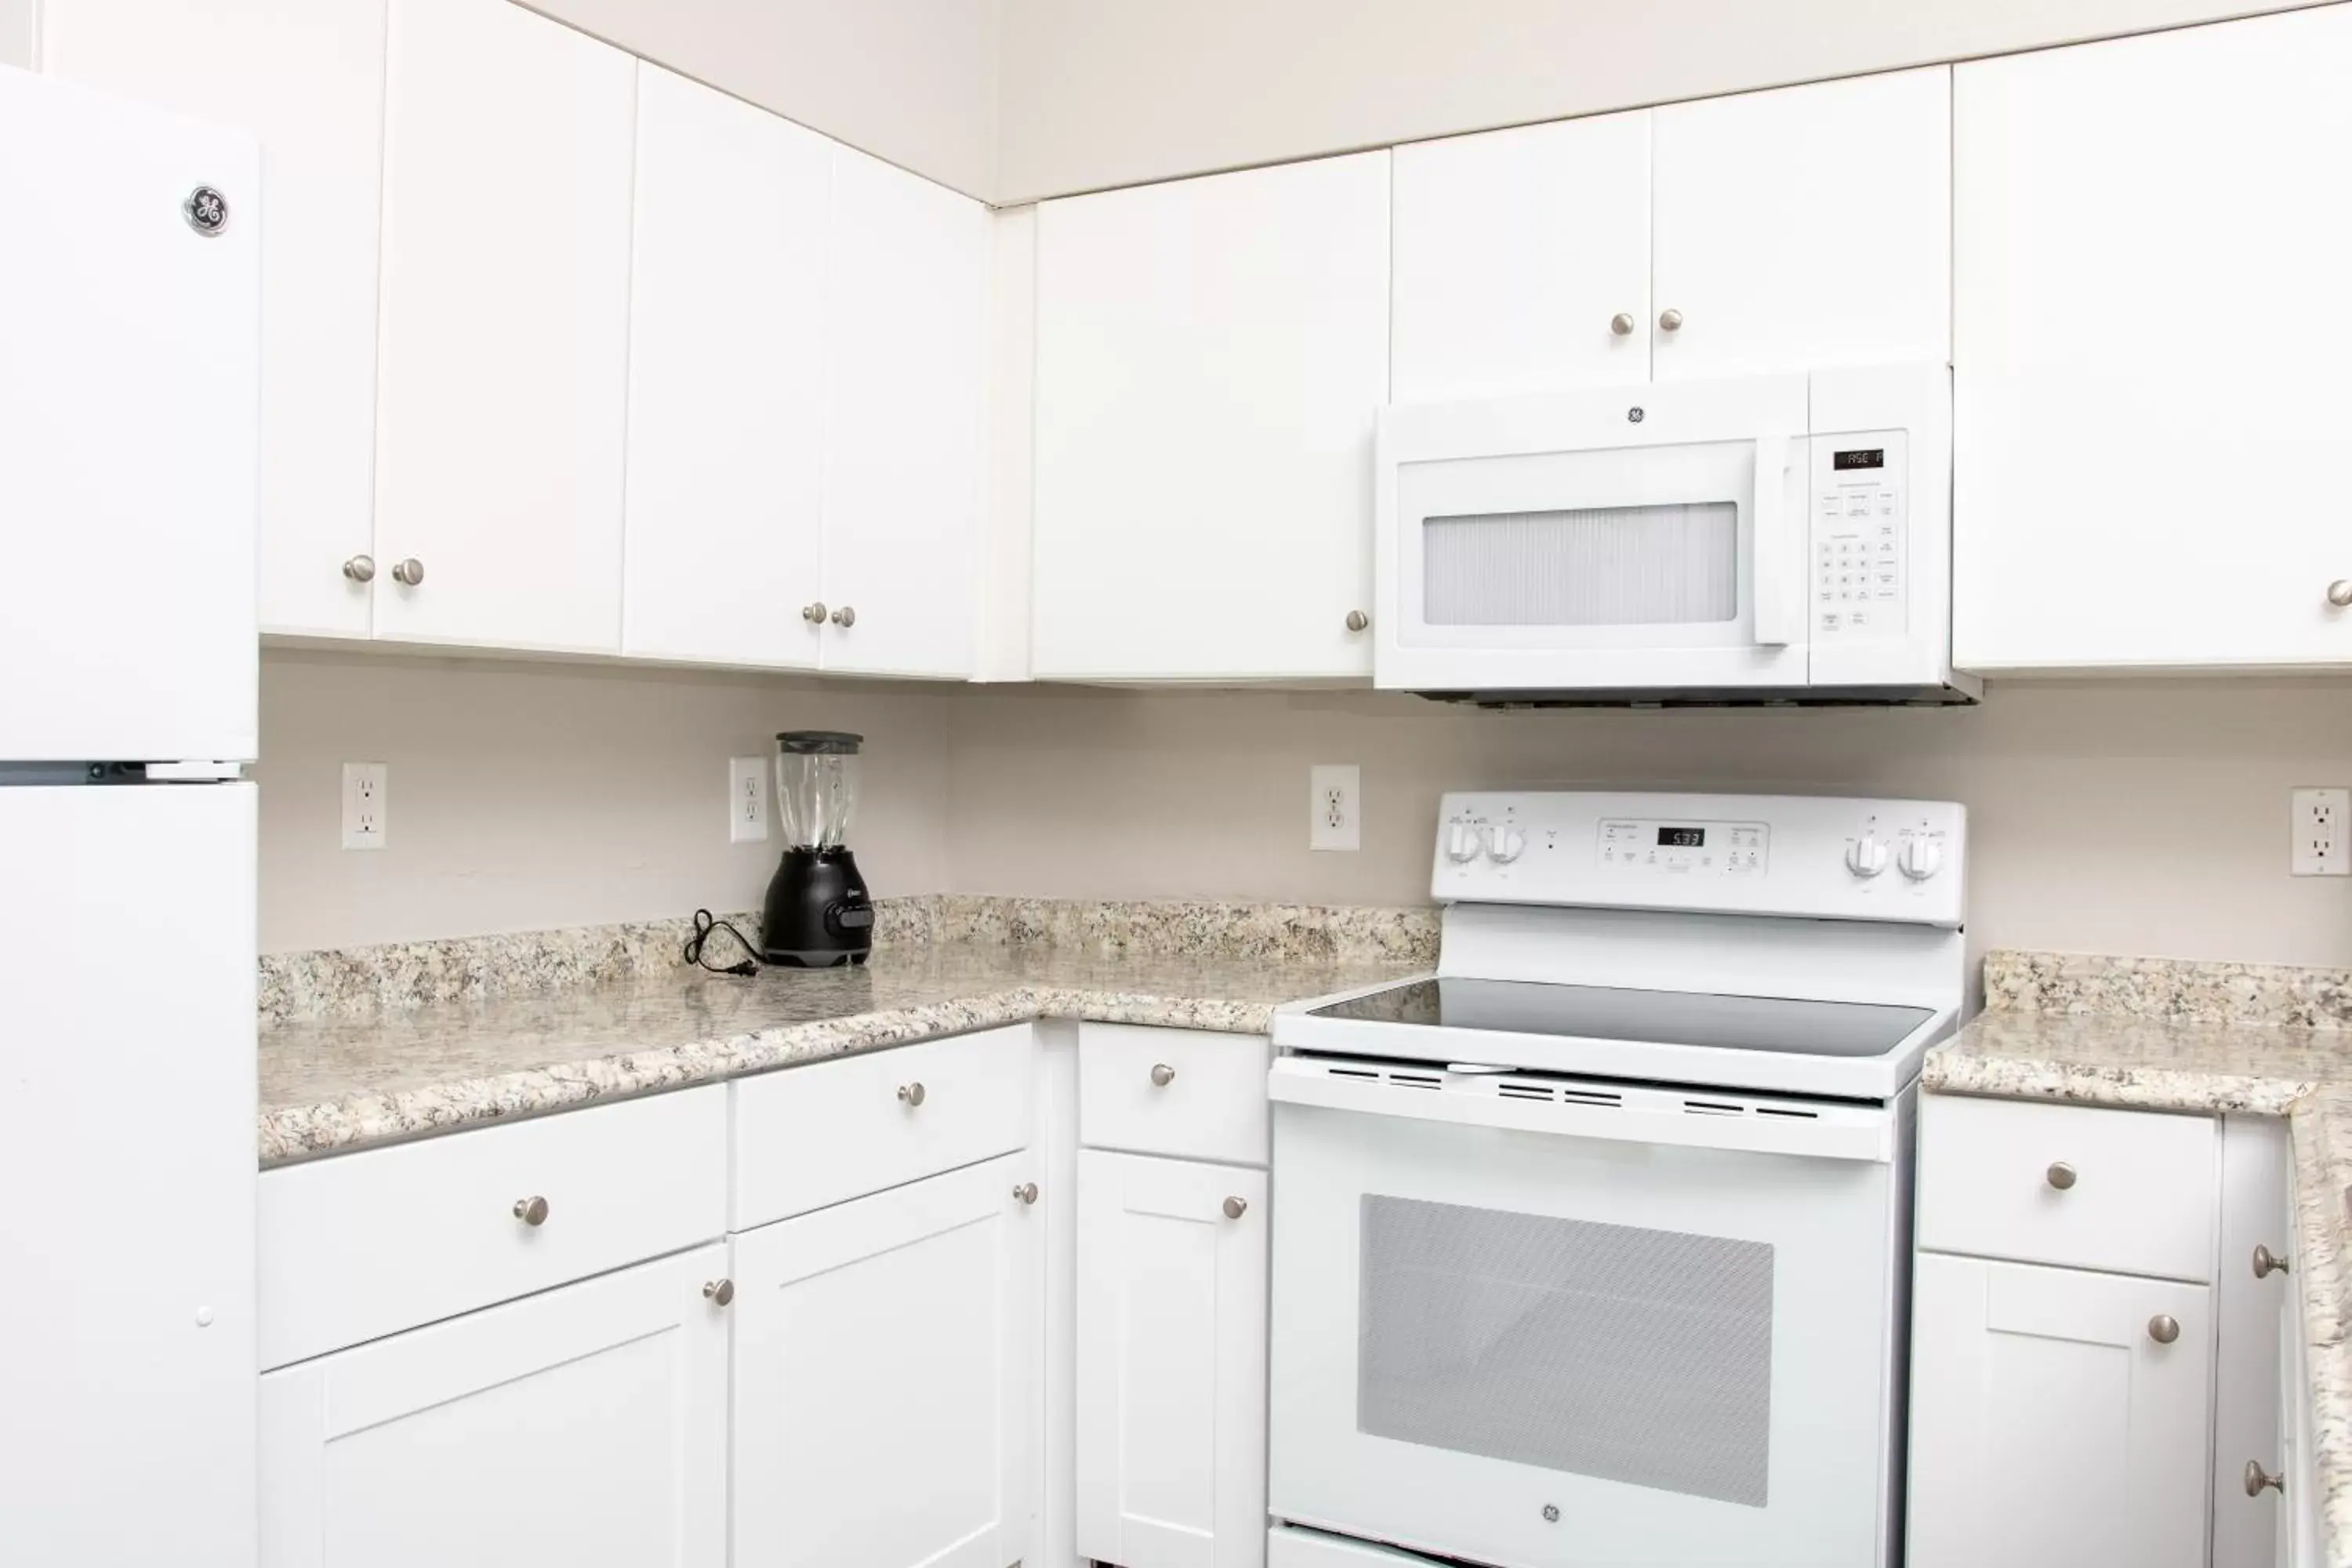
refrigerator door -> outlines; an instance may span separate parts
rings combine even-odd
[[[250,1568],[256,1553],[255,1430],[256,950],[254,785],[0,787],[0,1551],[13,1563]]]
[[[253,142],[66,82],[0,68],[0,513],[7,546],[0,597],[0,761],[245,760],[257,755],[255,545],[257,427],[259,171]]]

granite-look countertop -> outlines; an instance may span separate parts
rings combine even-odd
[[[2352,1564],[2352,1034],[2341,1028],[2236,1021],[2253,1009],[2251,996],[2161,1016],[1989,1009],[1927,1055],[1921,1087],[1931,1092],[2055,1100],[2141,1110],[2283,1116],[2289,1121],[2294,1167],[2294,1279],[2301,1297],[2315,1432],[2314,1469],[2324,1493],[2320,1513],[2329,1564]],[[2011,954],[1988,959],[1988,990],[1999,996],[1993,969]]]
[[[814,971],[770,969],[748,979],[677,968],[535,994],[441,1002],[367,1015],[265,1021],[259,1033],[260,1157],[264,1166],[603,1100],[715,1080],[939,1036],[1052,1016],[1251,1034],[1267,1032],[1276,1005],[1424,972],[1428,964],[1405,959],[1307,962],[1286,956],[1122,954],[984,942],[877,947],[867,965]]]

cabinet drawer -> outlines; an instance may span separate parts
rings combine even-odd
[[[1272,1047],[1267,1037],[1107,1024],[1084,1024],[1079,1034],[1080,1142],[1093,1147],[1263,1165],[1269,1156],[1269,1108],[1267,1086]]]
[[[1922,1249],[2197,1281],[2210,1280],[2214,1244],[2219,1124],[2210,1118],[1982,1099],[1929,1096],[1921,1102],[1916,1243]]]
[[[1034,1093],[1034,1029],[1024,1025],[873,1052],[734,1081],[735,1179],[732,1228],[739,1232],[1023,1148],[1029,1142]]]
[[[265,1172],[259,1180],[259,1333],[262,1367],[273,1368],[719,1237],[725,1230],[726,1089],[716,1086]]]

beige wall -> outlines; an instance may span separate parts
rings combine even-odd
[[[1183,4],[1107,4],[1102,0],[1005,0],[997,200],[1008,202],[1489,128],[2291,7],[2272,0],[1191,0]]]
[[[919,894],[944,888],[949,692],[700,673],[271,651],[262,663],[260,910],[263,951],[335,946],[685,914],[698,907],[755,909],[782,845],[730,845],[726,838],[727,758],[772,754],[775,731],[798,727],[848,728],[866,733],[872,756],[855,837],[862,868],[877,892]],[[390,763],[388,836],[383,851],[350,853],[340,848],[340,776],[344,760]]]
[[[538,9],[629,50],[778,112],[834,138],[984,200],[994,195],[1001,0],[529,0]]]
[[[2304,963],[2352,963],[2352,880],[2288,876],[2287,793],[2293,784],[2352,784],[2352,683],[2121,681],[2105,684],[2000,685],[1970,710],[1482,712],[1381,694],[1150,695],[1003,689],[970,691],[956,704],[948,837],[953,891],[1117,898],[1169,897],[1397,903],[1425,900],[1438,795],[1446,788],[1527,785],[1868,793],[1958,799],[1971,811],[1971,943]],[[1313,763],[1356,763],[1363,768],[1364,849],[1353,855],[1307,850],[1307,773]]]

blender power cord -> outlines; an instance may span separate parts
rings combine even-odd
[[[683,945],[683,956],[687,962],[714,973],[747,977],[756,974],[761,967],[759,951],[731,922],[718,919],[706,908],[696,910],[693,917],[693,931]],[[705,954],[706,943],[714,931],[723,931],[745,952],[746,958],[735,963],[723,965],[711,962]]]

